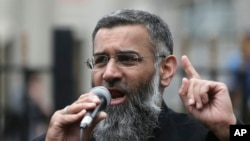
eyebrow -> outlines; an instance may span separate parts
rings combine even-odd
[[[96,52],[98,53],[94,53],[93,56],[103,55],[107,55],[103,52]]]
[[[132,50],[122,50],[124,51],[120,51],[115,54],[135,54],[139,56],[141,55],[137,52]],[[97,52],[93,54],[93,56],[104,55],[108,55],[104,52]]]

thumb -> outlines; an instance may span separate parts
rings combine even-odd
[[[93,125],[96,126],[96,124],[100,122],[102,120],[106,118],[107,118],[107,113],[103,111],[100,111],[102,112],[98,112],[100,113],[98,114],[93,122]]]

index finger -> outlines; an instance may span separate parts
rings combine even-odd
[[[188,77],[189,78],[193,78],[200,79],[200,76],[194,68],[192,64],[189,60],[187,56],[185,55],[183,55],[182,58],[182,63],[184,70]]]

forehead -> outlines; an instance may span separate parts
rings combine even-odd
[[[94,53],[99,52],[115,53],[125,51],[131,50],[132,51],[146,53],[153,53],[153,46],[151,42],[150,41],[150,37],[148,32],[146,28],[142,25],[137,24],[139,25],[128,25],[118,26],[110,28],[103,28],[99,29],[96,35],[93,43],[94,49]]]

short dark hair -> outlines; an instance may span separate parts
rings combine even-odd
[[[148,30],[151,42],[155,47],[155,54],[167,55],[172,54],[173,54],[173,42],[172,35],[170,31],[166,22],[165,22],[158,16],[145,11],[140,10],[126,9],[123,9],[116,11],[109,14],[101,18],[98,22],[92,34],[92,40],[93,44],[96,34],[100,28],[111,28],[116,26],[125,25],[134,25],[139,24],[144,25],[147,29]]]

